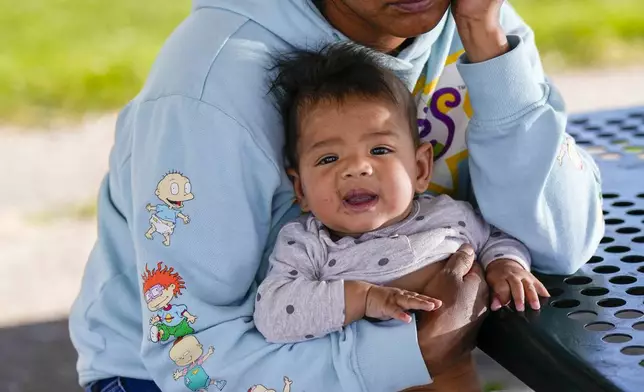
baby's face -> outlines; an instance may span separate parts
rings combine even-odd
[[[328,228],[341,235],[357,235],[383,227],[404,219],[409,212],[415,192],[423,192],[427,188],[431,166],[431,145],[424,145],[416,150],[409,128],[409,123],[404,109],[384,100],[356,98],[349,98],[340,104],[333,102],[317,104],[301,117],[298,145],[299,161],[299,171],[295,177],[295,189],[303,209],[311,212]]]

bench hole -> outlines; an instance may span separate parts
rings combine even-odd
[[[580,305],[580,301],[573,299],[563,299],[559,300],[554,300],[551,304],[553,307],[566,309],[567,308],[573,308]]]
[[[547,288],[548,291],[551,297],[555,297],[559,296],[564,293],[564,290],[560,288],[556,287],[552,287],[554,288]]]
[[[609,289],[602,287],[591,287],[589,288],[583,289],[581,292],[582,295],[589,296],[600,296],[609,293]]]
[[[607,307],[609,308],[622,306],[626,304],[626,301],[620,298],[606,298],[608,299],[603,299],[597,302],[598,305],[602,307]]]
[[[617,207],[629,207],[635,205],[635,203],[628,201],[620,201],[618,202],[614,202],[612,205],[612,206]]]
[[[626,310],[622,310],[615,313],[615,317],[622,319],[635,319],[644,316],[644,313],[638,310],[628,309]]]
[[[605,219],[606,226],[607,225],[616,225],[623,224],[625,221],[621,219],[617,218],[607,218],[609,219]]]
[[[621,285],[626,285],[631,284],[636,282],[637,280],[635,277],[626,275],[620,275],[622,276],[617,276],[613,277],[609,280],[610,282],[611,283]]]
[[[622,234],[633,234],[637,233],[641,231],[641,229],[633,227],[623,227],[618,229],[617,228],[616,232]]]
[[[611,330],[615,328],[614,324],[607,322],[595,322],[587,324],[583,327],[586,329],[592,331],[598,331],[603,332]]]
[[[632,287],[626,290],[626,293],[630,295],[637,296],[644,296],[644,286],[635,286],[637,287]]]
[[[644,256],[640,255],[629,255],[621,258],[621,261],[627,263],[639,263],[644,262]]]
[[[597,317],[597,313],[592,311],[585,311],[581,310],[583,311],[578,311],[572,312],[568,314],[568,317],[575,320],[587,322],[593,320]]]
[[[631,250],[631,248],[624,246],[610,246],[605,249],[606,252],[611,253],[625,253]]]
[[[631,210],[627,211],[628,216],[629,215],[636,216],[640,216],[644,215],[644,210],[642,209],[634,209],[636,210]]]
[[[632,340],[632,338],[630,335],[622,334],[610,334],[603,337],[602,340],[609,343],[624,343]]]
[[[638,236],[640,237],[636,237],[632,239],[632,242],[637,243],[644,243],[644,236]]]
[[[597,256],[592,256],[587,262],[587,264],[594,264],[602,262],[604,260],[603,257]]]
[[[628,355],[636,356],[637,355],[644,355],[644,346],[627,346],[629,347],[625,347],[621,350],[620,350],[623,354]]]
[[[612,199],[619,198],[619,194],[613,193],[605,193],[602,195],[604,199]],[[641,197],[644,198],[644,196]],[[642,195],[644,195],[643,193]]]
[[[609,265],[602,265],[604,266],[599,266],[594,268],[593,271],[597,273],[604,274],[608,274],[615,273],[620,271],[620,268],[615,266]]]
[[[582,276],[574,276],[572,277],[566,278],[565,277],[564,282],[570,285],[582,285],[587,284],[592,282],[592,280],[590,277]]]
[[[611,237],[606,237],[606,236],[601,239],[600,243],[603,244],[611,243],[615,241],[615,239]]]
[[[638,322],[633,325],[633,327],[634,329],[640,331],[644,331],[644,322]]]

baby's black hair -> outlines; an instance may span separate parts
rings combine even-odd
[[[420,145],[417,123],[416,105],[412,95],[404,84],[383,62],[383,55],[365,47],[347,43],[327,45],[317,50],[299,50],[276,55],[272,70],[276,72],[270,86],[270,92],[275,96],[277,108],[280,112],[285,130],[285,149],[288,165],[297,171],[299,159],[297,152],[297,144],[301,114],[322,101],[341,103],[349,97],[360,97],[368,99],[383,99],[401,106],[407,113],[411,135],[416,146]]]

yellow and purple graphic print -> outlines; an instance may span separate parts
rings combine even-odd
[[[420,77],[413,92],[418,104],[418,124],[421,141],[432,143],[434,149],[435,161],[433,177],[428,189],[431,192],[457,196],[467,191],[469,184],[469,180],[467,168],[468,156],[465,137],[465,131],[472,115],[472,110],[466,86],[456,67],[456,62],[463,51],[459,51],[448,56],[439,77],[430,80],[425,76]]]

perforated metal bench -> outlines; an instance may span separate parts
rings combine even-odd
[[[594,155],[602,174],[606,233],[596,254],[576,273],[569,277],[539,275],[553,297],[543,302],[542,311],[519,313],[508,308],[492,314],[483,326],[479,341],[480,348],[536,391],[570,392],[617,391],[644,392],[644,107],[625,110],[600,112],[570,117],[568,130],[578,144]]]

